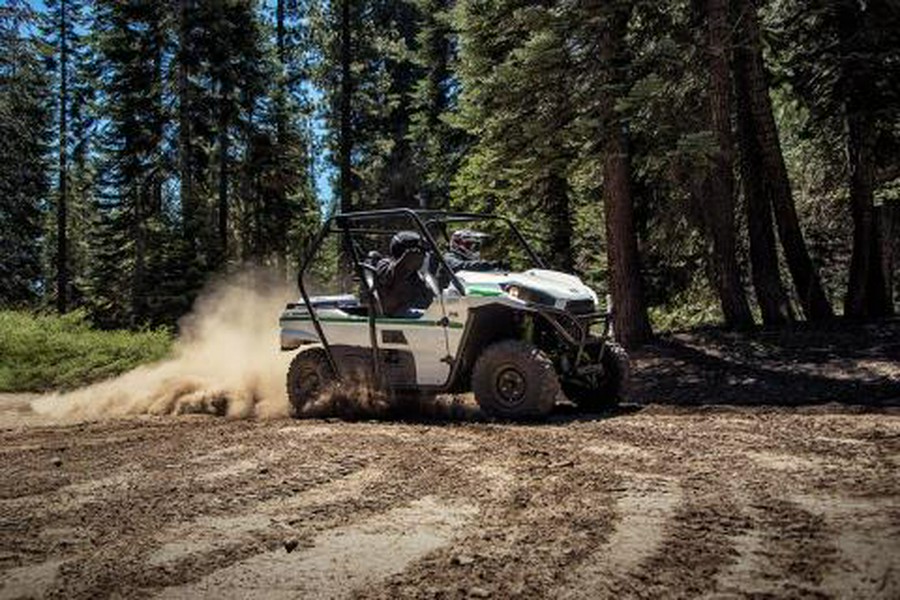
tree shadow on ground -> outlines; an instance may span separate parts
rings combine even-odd
[[[797,406],[833,402],[874,406],[895,406],[900,404],[900,322],[896,319],[866,326],[835,322],[827,327],[800,326],[788,331],[735,334],[712,329],[673,334],[662,337],[634,354],[632,400],[639,402],[696,406],[709,404]]]
[[[664,335],[632,354],[632,380],[630,394],[625,403],[597,412],[585,412],[572,403],[558,403],[546,424],[564,425],[573,421],[599,421],[647,410],[647,405],[654,405],[654,410],[671,411],[673,407],[773,406],[794,407],[836,403],[874,408],[900,406],[900,319],[870,325],[859,325],[837,322],[824,327],[799,325],[788,331],[737,333],[711,328]],[[349,394],[343,401],[332,405],[324,416],[352,420],[368,420],[441,426],[459,423],[509,423],[490,419],[481,411],[471,394],[447,395],[432,399],[410,398],[379,403],[360,402],[359,394]]]

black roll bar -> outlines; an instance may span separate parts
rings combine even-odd
[[[535,252],[510,218],[504,216],[453,212],[438,210],[421,210],[405,208],[393,208],[335,214],[327,218],[308,250],[300,266],[297,279],[299,291],[308,311],[333,373],[336,377],[340,377],[340,373],[316,311],[313,307],[303,281],[306,273],[326,235],[334,233],[342,236],[359,277],[369,296],[369,324],[376,379],[380,376],[374,296],[374,290],[370,289],[361,266],[361,258],[350,237],[354,233],[378,233],[384,231],[359,229],[351,227],[352,221],[364,221],[394,217],[407,217],[412,219],[429,245],[434,255],[449,275],[451,282],[461,295],[465,295],[465,288],[445,260],[428,228],[429,224],[443,222],[460,222],[484,220],[495,220],[505,222],[536,264],[545,269],[545,264]],[[332,224],[336,224],[338,229],[332,229]]]

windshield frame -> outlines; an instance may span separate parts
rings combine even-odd
[[[397,208],[334,214],[326,219],[311,248],[300,267],[297,280],[303,300],[309,307],[309,298],[304,285],[304,277],[316,254],[315,250],[324,240],[326,236],[335,234],[352,238],[354,233],[373,232],[382,232],[377,220],[396,218],[408,218],[413,222],[439,261],[449,274],[451,283],[461,295],[466,296],[466,289],[455,273],[448,266],[431,230],[432,226],[459,223],[469,223],[491,221],[504,223],[518,242],[525,250],[532,262],[538,268],[546,268],[544,261],[540,258],[515,224],[509,217],[496,215],[435,210],[419,210],[407,208]],[[367,227],[373,221],[377,222]],[[360,257],[354,257],[356,262]]]

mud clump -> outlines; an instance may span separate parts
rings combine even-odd
[[[411,392],[392,392],[383,390],[369,383],[354,380],[330,386],[314,401],[303,409],[299,415],[294,415],[303,418],[326,418],[331,417],[351,421],[359,420],[456,421],[481,421],[484,417],[471,394],[449,395],[434,395]]]

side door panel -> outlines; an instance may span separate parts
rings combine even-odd
[[[386,368],[385,373],[390,375],[390,381],[393,385],[404,386],[424,385],[435,386],[443,385],[449,377],[450,365],[447,359],[447,338],[446,329],[443,324],[443,310],[433,304],[421,318],[410,319],[402,318],[381,318],[376,320],[376,327],[382,363]],[[406,360],[398,353],[407,353],[413,358],[414,369],[401,365]]]

